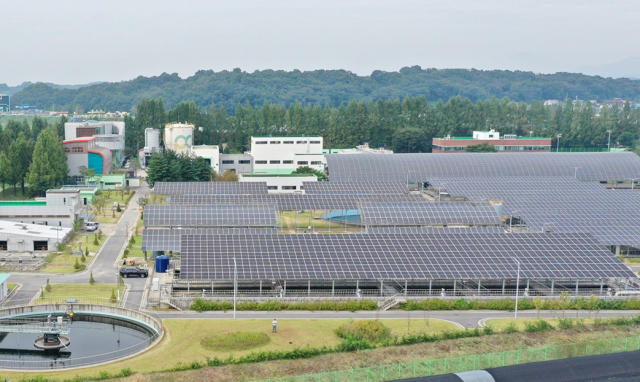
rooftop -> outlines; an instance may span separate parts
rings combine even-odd
[[[252,136],[252,138],[283,138],[281,139],[288,138],[322,138],[321,136],[315,135],[302,135],[300,136]]]
[[[0,274],[0,284],[6,281],[10,276],[10,274]]]
[[[86,142],[91,141],[95,139],[97,139],[97,137],[93,136],[91,137],[85,137],[77,138],[66,140],[63,141],[63,144],[79,142]]]
[[[50,226],[34,224],[16,223],[16,222],[0,220],[0,237],[7,234],[28,236],[32,236],[35,238],[40,238],[61,239],[71,232],[73,228]]]
[[[0,201],[0,207],[17,206],[46,206],[46,201]]]
[[[242,177],[316,177],[315,175],[311,174],[242,174]]]
[[[434,139],[451,140],[472,140],[487,141],[487,139],[477,139],[473,137],[442,137],[440,138],[436,138]],[[519,136],[515,139],[522,140],[532,140],[549,139],[549,140],[552,138],[540,137],[535,137]],[[497,139],[489,139],[492,140],[512,140],[512,138],[504,138],[504,136]]]

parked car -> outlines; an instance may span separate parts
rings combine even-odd
[[[99,223],[97,222],[87,222],[86,225],[86,230],[89,231],[95,231],[98,229],[99,225]]]
[[[130,266],[126,267],[121,267],[119,271],[119,274],[124,278],[133,277],[131,276],[136,276],[145,278],[148,277],[148,270],[146,269],[141,268],[133,266]]]

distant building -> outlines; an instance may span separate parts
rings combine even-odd
[[[111,172],[113,160],[111,150],[97,144],[98,140],[94,135],[89,137],[77,138],[63,141],[64,149],[67,156],[68,167],[70,171],[68,175],[70,183],[84,183],[84,178],[79,169],[80,166],[84,166],[95,171],[95,175],[100,175],[107,174]]]
[[[10,221],[0,220],[0,253],[7,251],[10,252],[21,252],[44,251],[54,249],[60,243],[65,242],[67,238],[72,233],[73,229],[69,227],[50,226],[46,226],[35,224],[18,223]],[[3,277],[0,273],[0,281]]]
[[[545,106],[551,107],[555,107],[559,106],[561,102],[558,100],[545,100],[543,104]]]
[[[253,159],[251,155],[247,153],[245,154],[220,154],[220,160],[219,173],[222,174],[229,170],[237,174],[253,174]]]
[[[317,176],[310,174],[246,174],[239,176],[239,182],[266,182],[268,191],[268,193],[281,194],[285,193],[296,194],[304,194],[304,188],[303,186],[304,182],[317,182]]]
[[[72,228],[74,221],[83,218],[83,201],[79,189],[68,188],[66,189],[55,189],[46,191],[46,198],[39,198],[34,201],[0,201],[0,220],[5,220],[20,223],[43,225]],[[64,237],[61,233],[60,238]]]
[[[0,94],[0,112],[10,112],[10,96],[8,95]]]
[[[162,151],[160,144],[160,130],[155,129],[151,128],[145,128],[145,147],[140,149],[138,154],[141,167],[146,168],[148,164],[150,158],[154,153],[158,153]]]
[[[473,137],[455,137],[433,138],[432,145],[432,153],[461,153],[466,151],[466,147],[483,143],[487,143],[495,147],[498,152],[551,152],[551,139],[539,137],[519,137],[514,134],[506,134],[501,137],[499,132],[493,130],[487,131],[473,131]]]
[[[251,151],[250,153],[253,158],[253,174],[289,174],[294,171],[299,167],[309,167],[316,170],[323,171],[326,163],[323,153],[323,138],[320,136],[306,136],[265,136],[251,137]]]
[[[124,164],[125,136],[125,123],[116,121],[94,121],[90,120],[85,122],[69,122],[65,123],[65,140],[72,140],[76,138],[91,137],[95,137],[97,145],[110,150],[112,155],[113,162],[119,167]],[[109,172],[112,170],[109,166]]]

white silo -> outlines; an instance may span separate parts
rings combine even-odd
[[[159,151],[160,145],[160,131],[156,129],[150,128],[146,128],[145,131],[145,148],[149,148],[152,152],[156,152]]]
[[[192,145],[193,143],[193,133],[195,126],[190,124],[185,124],[176,123],[172,124],[166,124],[164,132],[164,138],[165,148],[176,152],[177,153],[187,153]]]

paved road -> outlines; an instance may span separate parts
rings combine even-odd
[[[124,213],[116,227],[114,234],[107,238],[102,248],[87,270],[71,274],[23,273],[13,273],[10,278],[11,283],[21,283],[22,287],[5,306],[11,306],[19,303],[24,300],[33,298],[48,278],[51,283],[88,283],[91,270],[97,283],[117,283],[117,275],[118,265],[116,261],[127,242],[127,222],[129,229],[133,228],[139,213],[137,199],[148,195],[149,189],[145,182],[136,192],[131,199],[129,206]],[[127,296],[127,304],[141,305],[142,293],[146,279],[126,279],[126,284],[130,285],[130,291]]]
[[[441,319],[454,322],[460,326],[468,328],[478,327],[480,320],[491,318],[514,318],[514,312],[502,311],[412,311],[391,311],[377,312],[369,311],[347,312],[341,311],[337,312],[331,311],[314,312],[302,311],[256,312],[240,311],[236,312],[236,319],[261,319],[270,320],[274,318],[281,319],[344,319],[348,318],[359,319],[373,319],[378,318],[385,319],[406,319],[423,320],[427,318]],[[158,312],[162,319],[233,319],[233,311],[221,312],[206,312],[200,313],[187,311],[183,312]],[[608,317],[631,316],[640,314],[640,311],[600,311],[597,316],[601,318]],[[518,312],[518,317],[527,318],[537,318],[537,312],[533,311]],[[541,318],[552,318],[554,314],[550,311],[541,311]],[[565,311],[566,317],[576,317],[576,311]],[[589,312],[581,311],[578,317],[587,318]],[[562,312],[555,312],[555,318],[562,317]]]

